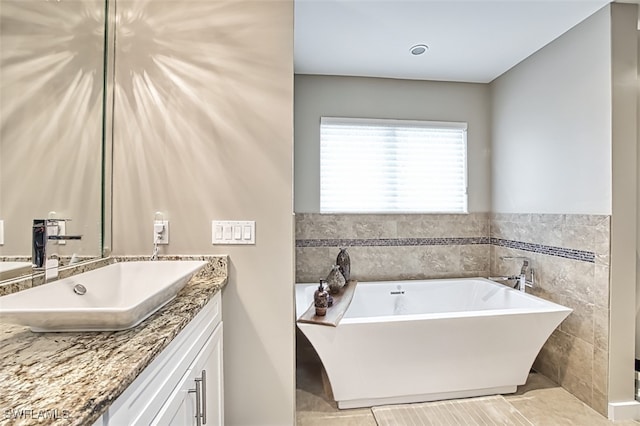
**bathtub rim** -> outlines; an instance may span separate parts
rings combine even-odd
[[[358,282],[358,286],[379,285],[389,285],[407,283],[428,283],[462,281],[481,281],[502,290],[514,292],[520,297],[532,300],[538,303],[542,302],[543,306],[520,308],[511,308],[476,310],[400,315],[385,315],[351,318],[346,316],[341,319],[339,325],[374,323],[379,322],[399,322],[421,320],[432,320],[475,317],[517,315],[550,312],[568,312],[567,316],[572,313],[573,309],[542,298],[538,296],[515,289],[484,277],[466,277],[460,278],[414,279]],[[300,317],[309,307],[312,301],[309,297],[303,306],[298,307],[298,292],[305,293],[310,286],[315,288],[319,285],[315,283],[295,283],[296,307],[296,323]]]

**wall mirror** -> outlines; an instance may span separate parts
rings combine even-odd
[[[10,271],[11,267],[1,267],[16,262],[32,263],[32,231],[34,219],[61,218],[66,220],[64,233],[71,235],[82,235],[82,240],[48,241],[48,252],[58,254],[62,265],[95,259],[102,256],[105,243],[105,215],[108,211],[109,188],[105,187],[105,146],[106,86],[107,0],[0,0],[0,133],[0,260],[0,280],[12,279],[19,274],[32,274],[31,268]]]

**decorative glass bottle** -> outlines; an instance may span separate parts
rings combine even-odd
[[[337,257],[336,261],[336,265],[338,265],[341,272],[347,284],[350,279],[350,257],[348,253],[345,248],[340,248],[340,251]]]
[[[329,287],[329,292],[332,294],[337,294],[342,288],[346,282],[343,275],[340,271],[339,266],[334,265],[328,275],[326,279]]]

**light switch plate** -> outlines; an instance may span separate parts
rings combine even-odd
[[[2,220],[0,220],[0,245],[4,245],[4,221]]]
[[[224,221],[212,220],[212,244],[217,245],[229,245],[233,244],[246,245],[251,245],[255,244],[255,221]]]

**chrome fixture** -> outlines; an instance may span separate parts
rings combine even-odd
[[[520,256],[501,256],[500,259],[503,260],[522,260],[523,262],[520,273],[519,275],[510,277],[512,279],[516,277],[517,281],[513,288],[517,288],[517,289],[524,292],[526,287],[534,287],[534,270],[531,266],[531,261],[529,258]]]
[[[87,290],[85,286],[79,283],[77,284],[75,284],[73,288],[74,293],[79,294],[77,295],[82,295],[86,294]]]
[[[48,282],[47,271],[47,260],[49,259],[47,250],[48,242],[52,240],[79,240],[83,237],[80,235],[60,235],[60,223],[70,221],[70,219],[34,219],[32,229],[32,262],[34,271],[45,271],[45,278]],[[57,276],[57,266],[58,254],[51,254],[50,259],[56,261],[52,267],[56,271],[52,274],[52,278]]]
[[[195,389],[189,389],[188,393],[196,393],[196,411],[195,415],[196,421],[196,425],[199,426],[206,424],[207,418],[206,381],[206,370],[202,370],[200,378],[195,378]]]
[[[510,276],[492,276],[486,277],[490,280],[498,282],[511,281],[515,281],[519,280],[520,277],[517,275],[514,275]]]

